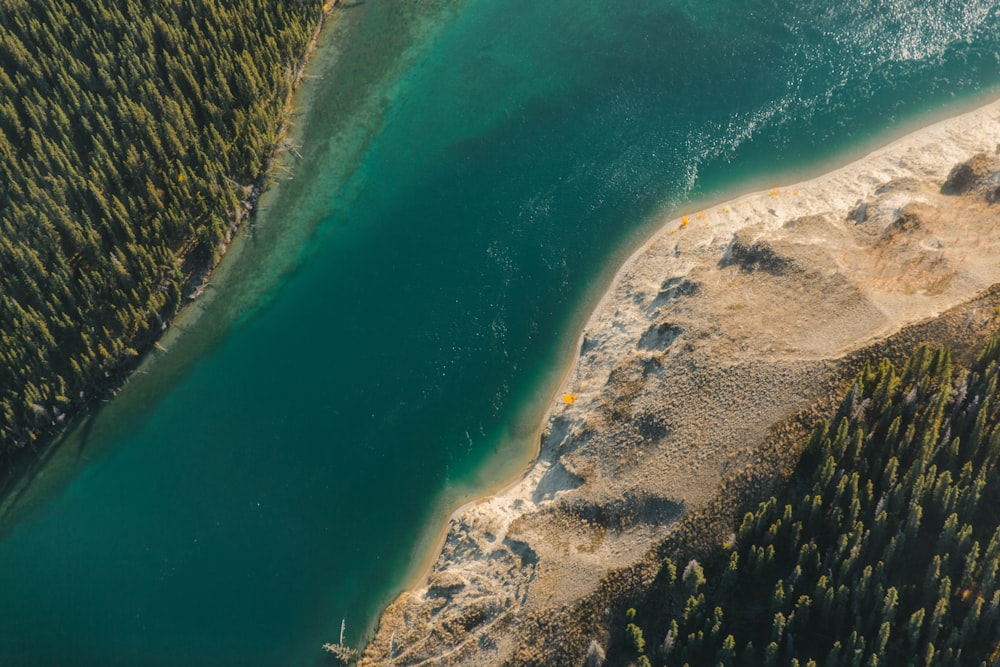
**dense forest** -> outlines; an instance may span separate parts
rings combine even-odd
[[[265,164],[276,145],[291,86],[321,15],[321,0],[5,0],[0,6],[0,219],[0,450],[24,446],[58,425],[68,411],[111,383],[160,332],[183,301],[194,280],[215,262],[239,214],[253,198]]]
[[[722,665],[874,666],[879,665],[996,665],[1000,660],[1000,468],[1000,396],[998,392],[1000,338],[992,340],[971,371],[954,372],[948,351],[919,348],[901,371],[888,362],[864,368],[831,423],[819,423],[785,489],[745,515],[728,542],[703,559],[675,563],[666,558],[653,585],[621,621],[609,664],[689,666]]]

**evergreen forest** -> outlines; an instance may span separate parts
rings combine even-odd
[[[0,5],[0,454],[27,445],[56,428],[70,411],[112,385],[163,330],[199,277],[216,262],[233,227],[254,201],[266,163],[277,144],[291,89],[322,14],[319,0],[4,0]]]
[[[971,371],[954,371],[948,351],[919,348],[902,370],[887,362],[863,369],[832,422],[818,425],[785,489],[746,514],[729,541],[700,561],[664,562],[655,582],[620,623],[616,664],[688,666],[724,665],[863,666],[890,665],[996,665],[1000,660],[1000,470],[996,466],[1000,453],[1000,338],[993,339]]]

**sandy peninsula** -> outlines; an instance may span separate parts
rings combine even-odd
[[[973,340],[1000,326],[1000,233],[1000,101],[907,135],[857,161],[813,180],[755,193],[667,222],[624,263],[587,323],[580,340],[579,355],[544,420],[538,458],[525,475],[506,490],[461,508],[450,517],[447,537],[426,581],[399,596],[385,611],[360,663],[364,665],[582,664],[589,645],[591,664],[598,664],[604,636],[599,619],[580,632],[566,634],[575,609],[607,583],[609,576],[653,555],[686,515],[704,509],[727,479],[782,456],[761,453],[775,426],[801,413],[842,386],[858,357],[888,340]]]

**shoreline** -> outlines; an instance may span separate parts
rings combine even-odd
[[[180,307],[166,321],[170,324],[161,334],[147,341],[135,364],[115,371],[108,385],[96,393],[69,417],[63,427],[49,434],[28,453],[18,452],[0,489],[0,536],[34,506],[35,502],[57,489],[74,474],[80,462],[66,451],[75,443],[81,452],[88,435],[78,436],[99,418],[108,399],[116,397],[154,364],[161,364],[168,357],[166,345],[188,335],[187,327],[199,320],[216,296],[212,279],[225,274],[227,266],[237,262],[247,245],[248,235],[241,233],[254,226],[261,199],[274,187],[267,181],[280,166],[281,156],[287,152],[296,126],[294,121],[297,96],[301,94],[302,83],[323,34],[328,34],[339,22],[333,15],[339,10],[332,7],[320,11],[285,100],[276,132],[276,142],[269,152],[246,197],[239,200],[224,239],[210,263],[192,273],[181,285],[183,297]],[[179,360],[171,359],[179,367],[186,367],[194,355],[188,354]],[[67,455],[72,460],[62,461]]]
[[[681,231],[684,217],[689,219],[688,228],[699,214],[743,205],[750,200],[771,196],[772,188],[761,188],[733,196],[707,197],[682,208],[693,212],[686,215],[665,214],[654,216],[657,220],[651,232],[646,228],[634,235],[640,240],[635,243],[627,242],[623,245],[633,249],[620,254],[626,259],[612,264],[617,267],[606,281],[598,281],[597,299],[586,299],[580,309],[588,314],[580,319],[582,323],[572,345],[566,361],[554,375],[558,378],[544,394],[547,408],[543,410],[531,437],[531,453],[525,456],[515,476],[496,480],[487,484],[482,491],[463,495],[463,501],[449,504],[447,491],[439,505],[449,505],[451,510],[435,508],[431,514],[441,525],[426,542],[435,546],[404,579],[403,591],[415,589],[428,577],[449,532],[449,519],[497,495],[502,495],[520,485],[536,462],[542,448],[541,437],[555,410],[563,407],[558,398],[572,388],[568,383],[579,361],[579,351],[596,313],[604,309],[614,296],[615,287],[634,264],[636,259],[650,251],[650,246],[665,236]],[[782,190],[801,189],[827,180],[888,153],[896,147],[935,130],[950,127],[954,121],[968,117],[977,117],[983,112],[994,111],[1000,129],[1000,95],[983,104],[941,117],[927,124],[919,124],[901,134],[895,133],[886,142],[874,140],[875,147],[856,158],[806,179],[777,187]]]
[[[430,514],[429,524],[439,525],[438,529],[432,532],[433,539],[419,540],[413,551],[424,554],[419,558],[411,559],[415,564],[404,578],[399,590],[390,597],[395,597],[399,592],[416,588],[430,573],[449,532],[449,518],[462,512],[493,496],[503,494],[519,485],[537,461],[541,448],[541,439],[550,409],[543,409],[531,434],[526,438],[510,438],[511,444],[500,447],[494,458],[513,446],[512,441],[528,441],[532,443],[526,454],[518,457],[517,472],[510,476],[498,477],[482,487],[477,486],[468,493],[451,493],[454,489],[446,489]],[[574,369],[575,363],[559,365],[558,379],[552,386],[552,390],[538,392],[547,407],[558,398],[560,391]],[[435,545],[425,553],[420,547],[424,542]],[[457,496],[463,499],[456,503],[451,499]]]
[[[813,187],[862,170],[876,160],[884,158],[902,147],[929,143],[923,139],[950,131],[961,121],[973,122],[992,114],[994,126],[1000,130],[1000,95],[972,109],[949,115],[883,142],[875,141],[876,146],[861,156],[802,180],[756,189],[730,197],[709,197],[697,200],[682,210],[689,212],[682,215],[666,214],[655,225],[652,232],[636,235],[641,239],[625,257],[603,289],[600,296],[590,310],[584,329],[589,328],[596,313],[604,308],[613,295],[615,286],[635,263],[636,259],[649,251],[651,245],[670,235],[701,226],[707,227],[710,223],[708,216],[712,214],[724,214],[725,221],[732,223],[739,215],[732,208],[745,207],[750,203],[761,204],[758,200],[766,198],[772,200],[786,196],[788,192]],[[956,156],[942,158],[940,173],[945,174],[963,158]],[[967,148],[958,148],[958,154],[968,151],[977,152],[968,141]],[[768,211],[758,209],[750,212],[759,216]],[[586,331],[582,331],[577,340],[578,349]],[[994,152],[1000,154],[1000,143],[994,143]],[[796,214],[808,214],[808,208],[802,208]],[[889,174],[893,169],[886,169],[884,173]],[[859,197],[863,189],[857,188]],[[1000,132],[995,139],[1000,142]]]
[[[197,303],[203,306],[213,301],[206,288],[212,286],[211,279],[227,259],[231,262],[238,256],[248,238],[237,236],[241,230],[253,230],[260,207],[260,202],[274,187],[274,183],[268,183],[278,169],[285,169],[280,158],[294,148],[293,140],[295,128],[302,124],[294,122],[295,99],[301,92],[301,85],[307,69],[312,61],[322,33],[333,29],[336,24],[333,18],[335,10],[328,2],[320,11],[316,26],[306,46],[283,105],[276,134],[276,142],[270,151],[253,183],[248,198],[240,200],[225,239],[216,253],[216,259],[196,280],[192,277],[187,286],[190,291],[183,304],[171,320],[171,324],[183,315],[185,323],[190,317],[193,305]],[[171,326],[155,342],[160,344],[175,327]]]
[[[581,377],[587,347],[605,347],[606,340],[592,341],[594,330],[601,330],[606,338],[627,336],[635,344],[642,334],[641,328],[621,327],[611,313],[623,290],[634,297],[658,289],[654,281],[634,278],[654,254],[663,263],[665,255],[685,255],[688,250],[722,252],[735,233],[750,226],[776,228],[790,221],[822,211],[849,211],[883,184],[902,177],[941,182],[953,167],[978,152],[995,153],[1000,139],[1000,97],[956,113],[928,113],[938,119],[901,135],[894,133],[885,141],[873,141],[874,147],[860,156],[798,182],[726,197],[707,197],[683,209],[695,211],[685,215],[667,213],[655,216],[652,224],[636,235],[641,241],[627,245],[608,280],[602,284],[598,297],[579,306],[588,312],[566,361],[550,391],[547,405],[536,428],[530,461],[516,476],[488,485],[482,492],[445,513],[433,540],[433,548],[406,579],[407,585],[381,616],[378,630],[369,640],[365,656],[390,630],[396,605],[413,610],[415,598],[426,597],[435,580],[451,575],[457,568],[454,561],[443,554],[456,540],[456,525],[464,531],[474,530],[474,524],[496,520],[508,528],[520,518],[496,518],[508,508],[532,499],[550,472],[560,465],[561,456],[556,452],[573,433],[572,425],[561,430],[560,419],[580,426],[598,405],[605,378]],[[910,322],[903,318],[840,347],[842,354],[884,338]],[[571,484],[551,490],[551,498],[576,488]],[[880,308],[890,311],[901,307],[888,297]],[[578,397],[571,406],[558,399],[561,394],[573,394]],[[672,253],[665,252],[666,245],[675,245]]]

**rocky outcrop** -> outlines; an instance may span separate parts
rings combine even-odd
[[[706,503],[726,477],[747,467],[772,425],[806,408],[837,375],[844,356],[975,297],[1000,280],[1000,210],[993,187],[1000,164],[992,155],[968,156],[1000,139],[1000,114],[994,106],[907,137],[859,162],[814,181],[751,195],[669,223],[627,261],[586,326],[576,364],[560,394],[573,395],[573,401],[555,400],[545,423],[538,459],[524,477],[506,491],[460,509],[451,517],[445,545],[423,587],[403,593],[385,612],[361,663],[367,665],[602,664],[606,637],[583,638],[576,653],[553,656],[551,645],[525,646],[534,641],[525,624],[553,615],[591,594],[610,571],[639,560],[669,536],[679,516]],[[1000,323],[998,309],[971,309],[966,313],[968,330],[985,330]]]

